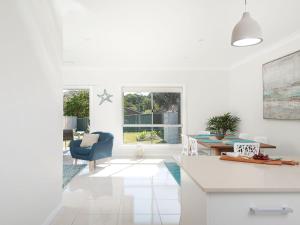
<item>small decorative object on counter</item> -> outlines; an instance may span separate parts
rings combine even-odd
[[[257,153],[259,154],[255,154],[253,157],[253,159],[258,160],[270,160],[269,156],[267,155],[261,154],[263,153]]]
[[[258,143],[234,143],[234,152],[238,152],[242,155],[240,156],[253,157],[255,155],[261,154],[260,153],[260,144]]]
[[[273,165],[293,165],[291,166],[299,165],[299,163],[298,161],[290,160],[272,159],[269,158],[268,155],[262,155],[264,154],[258,155],[256,155],[254,159],[254,157],[236,156],[235,157],[229,154],[224,155],[220,156],[220,160],[232,161],[250,163],[260,164]]]

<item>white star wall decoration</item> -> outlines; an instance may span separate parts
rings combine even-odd
[[[99,94],[97,95],[100,99],[99,105],[101,105],[105,102],[107,101],[108,102],[112,103],[111,97],[112,99],[113,95],[109,94],[108,94],[106,89],[105,88],[103,94]]]

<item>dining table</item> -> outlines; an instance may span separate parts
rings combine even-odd
[[[217,139],[215,135],[211,134],[207,135],[208,134],[202,135],[190,135],[188,136],[196,139],[198,144],[207,148],[211,150],[211,155],[221,155],[222,152],[233,152],[234,150],[234,143],[257,143],[256,141],[247,139],[242,139],[238,137],[230,135],[226,136],[221,140]],[[276,149],[276,146],[274,145],[269,144],[265,143],[260,143],[260,148],[263,149]]]

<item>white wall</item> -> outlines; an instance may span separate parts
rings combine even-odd
[[[296,36],[288,41],[280,43],[267,51],[263,52],[233,69],[230,74],[230,105],[231,111],[238,114],[242,118],[241,128],[241,132],[248,133],[254,136],[267,136],[270,143],[279,147],[275,154],[288,155],[300,155],[300,146],[299,142],[300,138],[300,121],[277,120],[263,119],[263,94],[262,71],[262,64],[263,64],[272,60],[293,52],[300,49],[300,36]]]
[[[61,151],[62,139],[61,128],[62,124],[61,117],[62,109],[60,55],[61,43],[59,21],[52,1],[16,0],[2,0],[0,4],[0,114],[0,129],[1,145],[0,150],[1,164],[0,175],[1,179],[0,192],[0,224],[11,225],[19,225],[23,224],[34,225],[46,224],[49,217],[60,204],[62,189],[62,156]]]
[[[127,86],[169,86],[167,85],[183,86],[184,90],[184,108],[186,112],[184,123],[187,133],[194,133],[205,128],[205,124],[208,118],[213,115],[225,112],[227,111],[228,91],[228,74],[224,71],[211,71],[165,70],[118,70],[114,71],[110,70],[103,70],[87,68],[66,67],[63,72],[64,76],[64,86],[90,86],[92,91],[91,106],[91,131],[99,130],[112,132],[115,137],[114,150],[114,154],[129,154],[134,152],[135,148],[123,146],[122,127],[122,87]],[[107,102],[100,106],[98,105],[99,101],[97,94],[102,94],[104,87],[109,93],[114,95],[112,104]],[[161,148],[146,152],[150,154],[166,154],[170,153],[166,149]]]

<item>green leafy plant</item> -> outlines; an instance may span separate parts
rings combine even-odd
[[[216,135],[222,139],[225,135],[229,132],[233,133],[237,131],[240,120],[240,118],[231,114],[232,113],[225,113],[224,115],[220,116],[215,116],[210,118],[207,123],[207,127],[206,129],[211,132],[216,134]]]
[[[136,136],[137,141],[141,141],[146,139],[147,135],[147,131],[141,131],[143,132],[139,132]]]
[[[77,91],[72,94],[71,95],[64,98],[64,115],[67,116],[76,116],[79,118],[89,117],[89,92],[84,90],[80,90],[82,91]]]
[[[150,141],[152,140],[159,139],[158,132],[157,132],[153,130],[154,131],[145,131],[139,132],[136,136],[136,140],[139,141]]]

